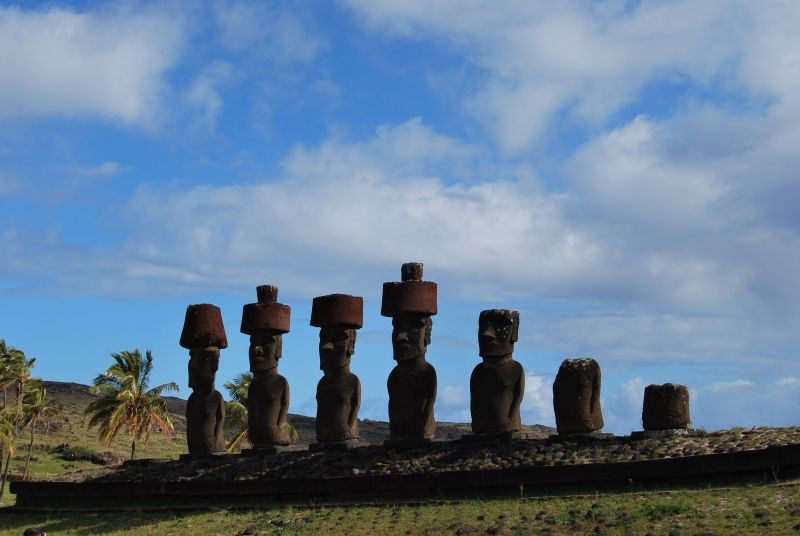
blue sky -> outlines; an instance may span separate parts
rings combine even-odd
[[[313,414],[318,377],[317,331],[308,325],[312,297],[337,291],[365,296],[365,317],[352,367],[363,383],[362,418],[386,419],[386,378],[391,368],[390,320],[379,316],[381,284],[399,279],[402,262],[424,261],[426,279],[439,282],[440,304],[428,357],[440,375],[437,419],[468,421],[468,378],[477,358],[477,317],[482,308],[518,308],[522,326],[515,356],[528,373],[523,421],[553,425],[551,385],[561,359],[591,355],[602,364],[605,429],[621,433],[639,428],[643,386],[670,381],[690,386],[694,425],[709,428],[800,423],[800,215],[800,49],[797,45],[800,5],[794,1],[449,2],[344,0],[336,2],[97,2],[0,4],[0,337],[37,359],[36,373],[48,379],[88,383],[109,364],[109,352],[138,347],[154,350],[156,382],[178,381],[186,398],[187,352],[177,345],[186,304],[209,301],[222,307],[230,345],[222,355],[217,387],[247,369],[247,338],[238,332],[242,305],[254,301],[257,284],[278,283],[281,301],[292,306],[292,332],[285,336],[281,370],[291,384],[293,412]]]

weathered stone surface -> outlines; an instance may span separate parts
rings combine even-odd
[[[248,390],[248,437],[254,448],[262,450],[278,446],[287,446],[291,443],[288,420],[288,410],[290,399],[289,385],[286,379],[278,373],[278,363],[282,355],[282,334],[289,331],[290,323],[290,307],[277,303],[278,287],[273,285],[262,285],[257,288],[258,303],[248,304],[243,307],[241,331],[250,335],[249,359],[253,379]]]
[[[246,304],[243,308],[241,327],[240,332],[250,335],[258,331],[267,330],[273,330],[280,333],[288,333],[290,329],[290,306],[277,303],[278,287],[270,284],[257,287],[257,303]]]
[[[645,388],[642,417],[643,426],[646,431],[655,430],[686,429],[691,425],[689,402],[689,393],[686,386],[668,383],[661,385],[650,385]]]
[[[402,282],[383,283],[382,316],[392,316],[393,331],[392,336],[393,358],[397,363],[388,378],[390,433],[389,445],[401,446],[432,439],[435,434],[434,406],[437,390],[437,378],[435,368],[426,361],[426,352],[431,339],[432,323],[431,315],[437,312],[436,283],[420,281],[423,275],[423,263],[405,263],[401,269]]]
[[[594,432],[602,429],[604,423],[600,403],[601,372],[598,364],[594,359],[584,358],[582,359],[567,359],[562,362],[553,385],[553,399],[557,429],[559,434],[578,434]]]
[[[334,294],[313,299],[311,325],[320,327],[320,340],[319,344],[320,368],[325,374],[318,384],[316,397],[317,403],[316,437],[319,444],[338,443],[358,439],[359,433],[357,416],[360,407],[361,387],[358,377],[350,371],[350,361],[355,349],[356,331],[363,324],[363,298],[340,294]]]
[[[221,314],[220,308],[212,304],[194,304],[187,307],[184,324],[180,340],[180,346],[189,349],[194,348],[215,347],[223,349],[228,345]]]
[[[222,396],[214,387],[215,376],[218,368],[220,350],[214,346],[204,348],[191,348],[190,353],[190,359],[188,367],[189,377],[189,386],[193,391],[188,399],[186,408],[187,430],[187,442],[190,455],[200,457],[225,452],[225,444],[223,432],[225,413],[225,404]]]
[[[524,393],[524,383],[525,377],[522,365],[512,358],[514,343],[518,340],[519,316],[517,311],[499,309],[483,310],[479,316],[478,338],[480,355],[484,361],[474,368],[470,381],[472,429],[475,434],[488,435],[502,435],[517,432],[521,429],[520,407]]]
[[[312,312],[310,321],[310,325],[315,327],[334,326],[343,326],[354,329],[358,329],[362,327],[363,323],[363,298],[355,296],[342,294],[331,294],[314,298],[312,305]]]
[[[381,312],[383,316],[393,317],[403,313],[416,313],[430,315],[434,315],[438,313],[437,294],[437,283],[423,280],[423,263],[405,263],[401,269],[401,282],[387,282],[383,284]]]

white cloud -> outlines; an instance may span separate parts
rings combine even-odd
[[[528,424],[540,424],[548,426],[555,426],[555,420],[553,404],[552,380],[541,375],[531,372],[526,372],[524,396],[521,407],[521,414],[523,423]]]
[[[278,62],[307,62],[315,58],[325,42],[313,31],[307,17],[297,5],[287,8],[256,2],[225,1],[216,3],[214,12],[219,29],[221,42],[229,50],[238,52],[249,51]]]
[[[445,385],[438,398],[439,403],[443,406],[450,407],[455,407],[468,405],[469,399],[469,394],[466,388],[461,385]]]
[[[68,9],[24,10],[14,7],[2,7],[0,11],[0,54],[0,117],[51,116],[79,117],[96,116],[149,126],[154,125],[166,88],[164,78],[166,72],[175,64],[183,43],[182,21],[173,13],[146,9],[132,10],[124,8],[96,13],[80,13]]]
[[[115,161],[107,161],[97,166],[79,167],[73,167],[68,169],[67,172],[72,175],[91,178],[100,177],[110,177],[128,170]]]
[[[785,377],[787,378],[782,378],[776,381],[776,385],[780,386],[799,385],[800,385],[800,378],[794,377]]]
[[[531,2],[451,2],[344,0],[369,28],[414,39],[434,39],[463,53],[486,76],[483,88],[467,100],[467,108],[482,120],[504,151],[514,153],[524,150],[540,139],[558,113],[587,126],[600,125],[621,107],[638,97],[646,83],[672,80],[687,81],[705,88],[717,85],[730,92],[741,86],[752,92],[760,91],[790,99],[800,81],[797,48],[793,45],[800,15],[796,2],[776,0],[754,4],[737,0],[698,3],[685,0],[670,2],[608,2],[568,1],[544,4]]]
[[[604,419],[604,431],[623,435],[635,430],[641,430],[642,426],[641,419],[644,393],[644,389],[648,384],[642,377],[635,377],[625,381],[614,391],[610,394],[601,395],[601,408]]]
[[[744,387],[753,387],[754,383],[749,380],[743,380],[737,380],[726,382],[716,382],[709,385],[705,389],[708,393],[715,394],[726,391],[740,389]]]
[[[799,424],[797,408],[800,403],[800,383],[781,383],[744,380],[733,380],[729,381],[716,382],[698,389],[697,393],[692,393],[692,414],[695,425],[711,430],[741,426],[747,427],[758,426],[795,426]]]
[[[185,96],[187,103],[198,112],[197,118],[199,126],[209,131],[215,130],[217,120],[222,111],[223,105],[223,98],[221,94],[221,89],[232,83],[235,77],[234,70],[229,62],[217,60],[205,66],[187,89]]]

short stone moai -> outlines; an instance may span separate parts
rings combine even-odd
[[[691,425],[689,406],[689,392],[686,386],[667,383],[662,385],[650,385],[645,388],[642,417],[644,432],[645,436],[657,435],[666,436],[686,433]]]
[[[505,309],[491,309],[480,312],[478,323],[479,353],[483,361],[474,368],[470,380],[472,431],[477,437],[468,439],[486,438],[511,439],[522,438],[520,408],[524,393],[525,377],[524,370],[521,364],[513,359],[514,344],[518,340],[519,322],[519,312]]]
[[[356,332],[363,324],[363,298],[341,294],[333,294],[314,298],[312,308],[310,324],[320,328],[319,352],[320,358],[320,368],[324,374],[317,387],[316,443],[311,445],[311,450],[335,450],[346,449],[362,445],[359,441],[359,427],[357,418],[360,405],[361,387],[358,377],[350,371],[350,361],[355,349]]]
[[[205,457],[226,453],[223,431],[225,415],[225,404],[222,396],[215,388],[214,384],[220,356],[220,350],[228,346],[220,309],[213,304],[194,304],[187,307],[184,325],[180,340],[180,346],[189,349],[190,360],[188,366],[189,386],[193,391],[188,399],[186,408],[188,457]]]
[[[422,280],[423,263],[405,263],[401,269],[401,282],[384,282],[381,310],[383,316],[392,317],[392,337],[393,357],[397,364],[388,377],[390,439],[385,442],[386,446],[401,447],[415,447],[430,443],[435,436],[434,406],[437,390],[437,380],[435,368],[426,361],[427,346],[431,343],[432,315],[437,314],[437,283]]]
[[[285,378],[278,373],[278,363],[282,355],[282,335],[290,331],[290,306],[277,303],[278,287],[271,285],[264,285],[257,287],[258,302],[244,305],[242,315],[241,332],[250,336],[249,356],[250,370],[254,375],[248,390],[248,437],[253,448],[244,453],[272,453],[284,450],[291,444],[288,420],[288,410],[290,398],[289,385]]]
[[[580,359],[567,359],[562,362],[553,385],[553,400],[557,430],[559,435],[598,434],[604,424],[600,402],[601,373],[599,365],[594,359],[588,358]]]

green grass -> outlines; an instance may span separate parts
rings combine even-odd
[[[345,534],[349,536],[383,534],[459,534],[463,535],[590,534],[636,535],[653,534],[797,534],[800,529],[800,480],[786,485],[747,485],[715,490],[679,490],[655,493],[629,493],[567,497],[477,500],[439,504],[332,507],[285,507],[265,506],[259,509],[180,512],[26,513],[0,512],[0,534],[20,535],[26,527],[36,526],[52,534],[122,534],[139,535],[184,534],[243,534],[296,535]]]

